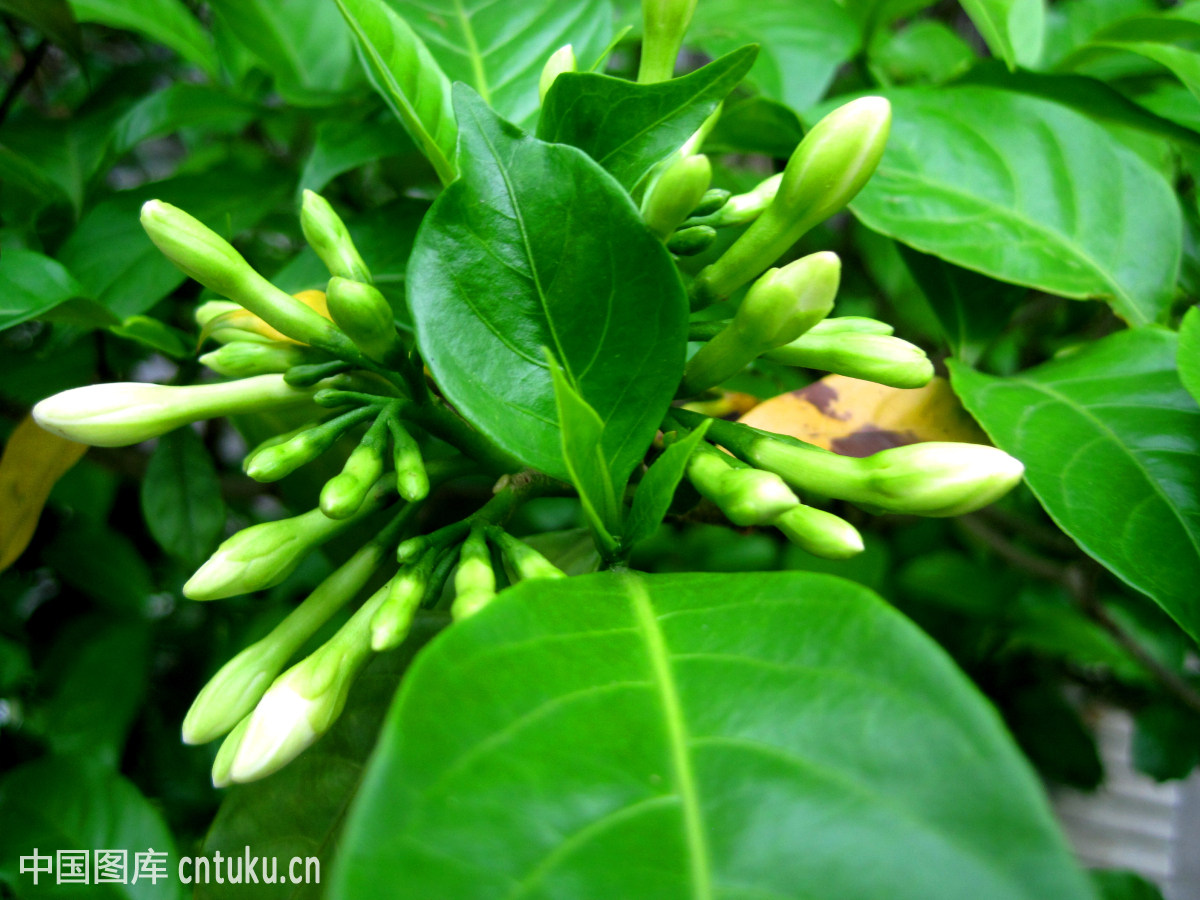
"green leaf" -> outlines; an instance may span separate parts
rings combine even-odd
[[[449,80],[418,35],[384,0],[336,0],[339,9],[353,32],[363,64],[373,84],[386,101],[417,146],[430,161],[443,184],[450,184],[456,173],[454,164],[456,132]]]
[[[538,141],[500,119],[466,86],[455,89],[460,134],[462,176],[439,197],[421,225],[408,269],[408,296],[422,354],[449,401],[475,425],[523,462],[562,479],[569,477],[563,462],[553,383],[541,348],[548,347],[578,391],[604,422],[603,453],[615,484],[623,483],[649,446],[682,374],[686,341],[686,302],[676,269],[663,245],[649,231],[623,188],[577,148]]]
[[[1101,900],[1163,900],[1163,895],[1157,886],[1136,873],[1123,871],[1094,870],[1089,873]]]
[[[553,52],[569,42],[584,66],[605,50],[612,33],[614,15],[608,0],[529,0],[520,4],[498,3],[493,0],[386,0],[418,33],[451,82],[468,83],[500,116],[528,130],[532,128],[538,111],[538,82],[545,62]]]
[[[344,826],[346,809],[360,786],[366,761],[379,735],[381,723],[394,695],[398,681],[414,655],[444,623],[430,614],[419,614],[409,639],[399,648],[374,658],[355,681],[343,712],[328,733],[285,768],[263,780],[231,787],[220,808],[205,840],[203,854],[211,858],[215,851],[240,857],[247,846],[255,856],[274,856],[282,867],[294,856],[320,858],[322,877],[321,885],[265,884],[248,891],[245,885],[212,882],[197,886],[195,900],[238,900],[251,893],[254,900],[297,900],[322,897]]]
[[[315,141],[302,171],[297,194],[301,194],[305,189],[319,192],[337,176],[375,161],[404,154],[417,152],[406,132],[389,112],[362,120],[341,117],[324,122],[318,126]]]
[[[1164,700],[1158,700],[1138,711],[1132,745],[1133,762],[1137,770],[1159,781],[1186,778],[1200,762],[1200,716],[1195,712]]]
[[[870,39],[875,33],[884,29],[897,20],[907,18],[934,4],[934,0],[844,0],[845,9],[860,26],[865,38]]]
[[[0,10],[8,13],[34,26],[51,41],[62,48],[76,60],[82,60],[84,56],[81,33],[74,15],[66,0],[0,0]]]
[[[852,57],[860,45],[859,29],[844,9],[834,0],[808,0],[801,4],[788,0],[760,0],[751,4],[738,0],[706,0],[697,5],[688,39],[715,58],[747,44],[758,43],[761,50],[750,77],[765,95],[797,110],[806,110],[822,97],[841,64]]]
[[[175,875],[179,859],[171,835],[158,811],[127,779],[87,758],[47,758],[10,769],[0,781],[0,819],[7,823],[20,823],[20,827],[0,828],[0,881],[9,884],[17,898],[73,898],[83,896],[97,900],[182,900],[185,893]],[[54,876],[40,876],[38,887],[33,885],[32,874],[20,874],[20,857],[32,855],[35,846],[40,854],[53,856],[59,850],[127,849],[127,884],[75,885],[55,886]],[[163,864],[167,875],[155,882],[143,876],[132,882],[136,854],[151,850],[168,853]]]
[[[154,584],[147,564],[142,554],[129,538],[117,530],[81,520],[76,520],[59,532],[44,553],[45,560],[65,583],[75,588],[104,608],[121,614],[148,615]]]
[[[259,107],[214,86],[185,83],[174,83],[142,99],[118,120],[115,126],[114,148],[119,155],[125,153],[144,141],[174,133],[184,128],[203,127],[207,133],[231,134],[240,131],[261,114]]]
[[[727,101],[715,126],[705,139],[703,148],[706,153],[759,153],[782,159],[788,158],[805,135],[802,124],[796,113],[782,104],[759,95],[755,95],[739,100]]]
[[[0,267],[0,331],[42,315],[62,303],[85,294],[83,289],[69,271],[57,261],[34,251],[18,248],[3,250],[3,263]]]
[[[1037,65],[1042,53],[1046,22],[1046,5],[1044,0],[960,0],[962,6],[977,28],[993,54],[1003,59],[1011,71],[1019,65],[1030,67]]]
[[[132,340],[175,359],[183,359],[193,355],[191,343],[188,336],[157,319],[141,315],[135,315],[109,327],[109,331],[116,336]]]
[[[747,74],[758,52],[754,46],[741,48],[685,76],[660,83],[641,84],[614,77],[588,73],[564,73],[557,78],[547,96],[538,125],[538,138],[545,141],[568,144],[584,150],[630,191],[655,164],[680,147]]]
[[[916,20],[899,31],[882,37],[871,45],[869,55],[871,70],[877,73],[883,84],[942,83],[970,68],[978,60],[975,51],[955,30],[945,23],[932,19]]]
[[[283,170],[252,171],[231,166],[203,174],[182,176],[119,193],[91,208],[58,252],[60,258],[76,275],[87,292],[122,317],[146,312],[185,280],[185,276],[156,249],[142,229],[138,215],[142,204],[149,199],[160,199],[181,207],[229,239],[252,227],[288,193],[291,175]]]
[[[1184,387],[1200,403],[1200,307],[1192,307],[1183,318],[1180,327],[1177,360],[1179,374]]]
[[[69,0],[78,21],[96,23],[115,28],[136,31],[176,52],[184,59],[198,66],[211,78],[216,79],[219,73],[219,66],[213,45],[195,17],[180,0]]]
[[[623,532],[623,543],[625,547],[630,547],[653,534],[665,518],[693,451],[702,440],[710,423],[706,421],[684,438],[669,446],[658,460],[651,465],[637,487],[626,527]]]
[[[547,360],[553,381],[562,446],[563,462],[572,482],[579,494],[582,507],[599,545],[608,553],[615,549],[616,543],[612,535],[613,530],[620,531],[620,512],[617,499],[617,491],[603,453],[604,423],[596,412],[576,391],[550,353],[546,351]]]
[[[210,4],[218,18],[248,51],[254,55],[274,78],[281,93],[290,102],[301,105],[322,105],[344,101],[347,89],[358,74],[353,58],[353,40],[349,30],[334,6],[326,0],[210,0]]]
[[[191,428],[182,428],[161,437],[150,460],[141,487],[142,510],[149,532],[167,553],[193,565],[200,563],[211,553],[223,531],[225,512],[219,480],[209,452]]]
[[[1042,63],[1045,68],[1055,67],[1064,57],[1088,42],[1092,36],[1109,25],[1128,17],[1156,12],[1159,6],[1153,0],[1060,0],[1050,5],[1046,14],[1046,31]]]
[[[1074,298],[1103,297],[1130,323],[1145,324],[1162,316],[1173,298],[1181,251],[1182,220],[1177,202],[1164,178],[1100,127],[1070,109],[1029,96],[981,87],[931,89],[915,88],[886,92],[894,111],[892,134],[878,171],[851,206],[865,225],[926,253],[995,278]]]
[[[902,244],[895,244],[902,258],[927,299],[954,354],[965,363],[973,365],[1003,329],[1015,311],[1025,292],[1022,288],[997,281],[946,263],[935,257],[920,253]]]
[[[552,582],[527,582],[501,594],[483,613],[445,632],[422,654],[402,684],[348,825],[330,896],[336,900],[405,896],[475,898],[804,898],[959,900],[1073,900],[1091,897],[1034,778],[993,710],[931,640],[868,590],[834,577],[795,573],[647,576],[604,574]]]
[[[1183,388],[1175,368],[1176,334],[1156,328],[1121,332],[1084,347],[1067,356],[1009,378],[991,377],[950,361],[953,387],[996,444],[1025,463],[1028,484],[1056,523],[1088,553],[1130,585],[1155,599],[1193,638],[1200,636],[1200,606],[1194,586],[1200,582],[1200,512],[1193,499],[1200,491],[1200,410]]]

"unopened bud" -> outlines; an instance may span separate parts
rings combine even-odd
[[[141,223],[155,245],[179,268],[195,280],[244,307],[286,336],[341,355],[354,352],[353,345],[334,325],[304,303],[272,285],[254,270],[229,243],[189,214],[162,201],[152,200],[142,206]]]
[[[825,371],[904,389],[918,388],[928,384],[934,374],[934,369],[924,350],[904,340],[889,335],[847,332],[828,334],[807,334],[794,341],[767,354],[768,359],[786,364]]]
[[[693,256],[705,251],[716,241],[717,231],[709,225],[698,225],[680,229],[670,235],[666,242],[667,249],[674,255],[684,257]]]
[[[429,477],[418,444],[395,416],[388,418],[388,426],[391,434],[393,446],[393,465],[397,480],[397,490],[401,497],[410,502],[420,501],[428,495],[430,488]]]
[[[301,228],[305,238],[332,275],[369,284],[372,280],[370,272],[360,255],[345,224],[325,198],[310,190],[305,190],[303,194],[300,217]]]
[[[566,44],[551,54],[544,66],[540,75],[538,88],[539,94],[539,103],[544,103],[545,98],[554,82],[560,74],[573,72],[577,71],[577,63],[572,44]]]
[[[61,392],[38,403],[33,410],[33,417],[42,428],[67,439],[97,446],[126,446],[159,436],[182,426],[205,419],[311,403],[312,390],[297,389],[287,385],[279,375],[261,375],[251,378],[215,384],[176,386],[124,382],[92,385]]]
[[[701,217],[711,215],[721,209],[729,200],[732,196],[731,192],[724,189],[715,188],[707,190],[690,214],[693,217]]]
[[[392,361],[403,355],[404,349],[396,330],[392,307],[383,294],[371,285],[336,276],[330,279],[326,296],[331,314],[338,325],[367,356],[382,362]]]
[[[262,343],[255,341],[233,341],[199,357],[200,362],[219,375],[234,378],[242,378],[260,374],[283,373],[294,366],[314,362],[312,352],[302,345],[290,342],[278,342]]]
[[[665,239],[685,220],[707,191],[712,177],[712,167],[708,157],[701,154],[680,159],[667,167],[648,190],[642,204],[643,217],[650,229],[661,239]]]
[[[894,327],[885,322],[867,317],[855,316],[828,317],[810,328],[810,335],[856,334],[891,335],[894,331]]]
[[[531,546],[497,527],[488,528],[488,537],[501,553],[503,560],[516,580],[545,579],[556,579],[566,577],[566,573],[552,563],[543,555]]]
[[[769,524],[783,513],[799,504],[799,500],[778,475],[756,469],[743,467],[731,458],[702,443],[694,451],[688,463],[687,476],[700,494],[715,503],[734,524],[742,526]]]
[[[408,635],[414,618],[429,586],[433,565],[437,556],[437,552],[428,552],[413,565],[403,567],[389,583],[387,597],[374,614],[370,622],[372,651],[382,652],[400,645]]]
[[[459,621],[476,613],[489,603],[496,594],[496,579],[483,527],[475,527],[463,544],[454,580],[455,598],[451,606],[451,613],[454,620]]]
[[[282,478],[321,455],[351,428],[374,415],[374,410],[366,407],[360,407],[321,424],[304,426],[292,432],[269,439],[254,449],[243,461],[243,470],[253,479],[260,482],[272,482]]]
[[[937,517],[958,516],[989,505],[1015,487],[1023,477],[1024,467],[1018,460],[998,448],[971,443],[928,442],[887,449],[863,459],[867,473],[866,488],[875,499],[863,499],[891,512]]]
[[[736,288],[758,275],[792,246],[804,233],[848,204],[875,171],[884,149],[890,129],[891,111],[887,99],[869,96],[856,99],[825,116],[805,137],[789,161],[772,203],[722,257],[699,274],[692,285],[693,305],[701,306],[729,296]]]
[[[643,38],[640,64],[637,81],[641,83],[651,83],[669,80],[673,77],[676,60],[696,7],[697,0],[642,0]]]
[[[719,227],[726,227],[746,224],[754,220],[768,208],[776,195],[784,174],[780,172],[765,179],[748,192],[732,196],[716,210],[704,216],[699,224],[707,224]]]
[[[387,420],[385,415],[378,415],[358,445],[351,453],[340,474],[326,483],[320,495],[320,510],[332,519],[344,519],[354,514],[365,500],[369,491],[383,473],[384,467],[383,455],[386,447],[387,433]]]
[[[242,309],[239,305],[231,301],[223,300],[210,300],[202,303],[197,307],[194,313],[194,318],[197,324],[202,328],[211,320],[226,313],[233,312]]]
[[[805,505],[799,505],[785,512],[773,523],[790,541],[813,555],[831,559],[847,559],[863,551],[864,546],[861,534],[849,523],[834,514]]]
[[[223,788],[232,784],[231,772],[232,764],[249,725],[250,718],[248,714],[235,726],[222,743],[214,760],[211,777],[214,788]]]

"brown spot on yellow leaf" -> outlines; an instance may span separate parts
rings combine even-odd
[[[900,389],[839,375],[830,375],[802,390],[790,392],[763,402],[741,417],[739,421],[757,428],[791,436],[844,455],[861,457],[892,447],[927,441],[947,441],[989,444],[987,438],[963,408],[946,380],[936,377],[926,386],[914,389]]]
[[[0,572],[11,565],[22,553],[31,539],[49,494],[54,485],[87,451],[87,445],[69,441],[42,429],[27,415],[12,432],[0,458]]]

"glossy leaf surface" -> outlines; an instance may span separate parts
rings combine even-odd
[[[1200,635],[1200,606],[1195,587],[1200,581],[1200,505],[1200,410],[1180,382],[1175,363],[1177,339],[1173,333],[1155,328],[1116,333],[1068,356],[1008,378],[994,378],[951,362],[954,388],[997,445],[1025,463],[1027,482],[1057,524],[1086,551],[1127,583],[1152,597],[1193,637]]]
[[[886,92],[894,109],[892,134],[878,171],[851,206],[867,225],[919,250],[995,278],[1074,298],[1103,297],[1130,323],[1148,323],[1160,317],[1171,300],[1179,264],[1182,226],[1178,205],[1164,178],[1100,127],[1067,108],[1029,96],[994,89],[967,87],[937,90],[913,89]]]
[[[85,296],[83,289],[69,271],[59,262],[42,254],[19,248],[4,250],[4,263],[0,270],[0,331],[44,314],[60,304],[77,297]]]
[[[1032,66],[1038,62],[1042,51],[1045,28],[1045,0],[962,0],[962,7],[968,14],[993,53],[1004,60],[1010,69],[1016,68],[1017,64]]]
[[[440,196],[421,225],[408,269],[408,295],[423,356],[450,402],[495,441],[529,465],[566,479],[552,382],[542,349],[548,347],[574,387],[604,422],[603,452],[615,483],[623,482],[649,445],[681,375],[685,344],[686,303],[675,268],[662,244],[648,231],[624,189],[577,148],[540,142],[498,118],[468,87],[455,88],[463,176]]]
[[[331,896],[358,900],[401,895],[459,898],[771,898],[1043,900],[1091,897],[1052,819],[1039,787],[993,711],[927,636],[865,589],[840,579],[808,574],[621,576],[606,573],[551,583],[527,582],[503,594],[480,615],[444,633],[415,663],[393,706],[347,829]]]
[[[69,0],[79,22],[92,22],[116,28],[136,31],[174,50],[185,60],[198,66],[215,80],[219,69],[213,45],[193,13],[179,0]]]
[[[680,147],[749,72],[757,52],[754,47],[744,47],[681,78],[652,84],[641,84],[614,77],[588,73],[565,73],[557,78],[546,99],[537,132],[541,140],[579,147],[611,173],[628,190],[632,190],[653,165]]]
[[[141,488],[142,509],[150,533],[168,553],[197,566],[215,547],[225,522],[225,510],[217,474],[209,453],[197,435],[188,427],[170,433],[160,438],[147,468]]]

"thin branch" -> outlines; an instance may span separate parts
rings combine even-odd
[[[26,54],[21,68],[6,90],[0,104],[0,126],[4,123],[12,107],[27,84],[32,81],[41,62],[49,47],[49,41],[43,38],[33,49]]]

